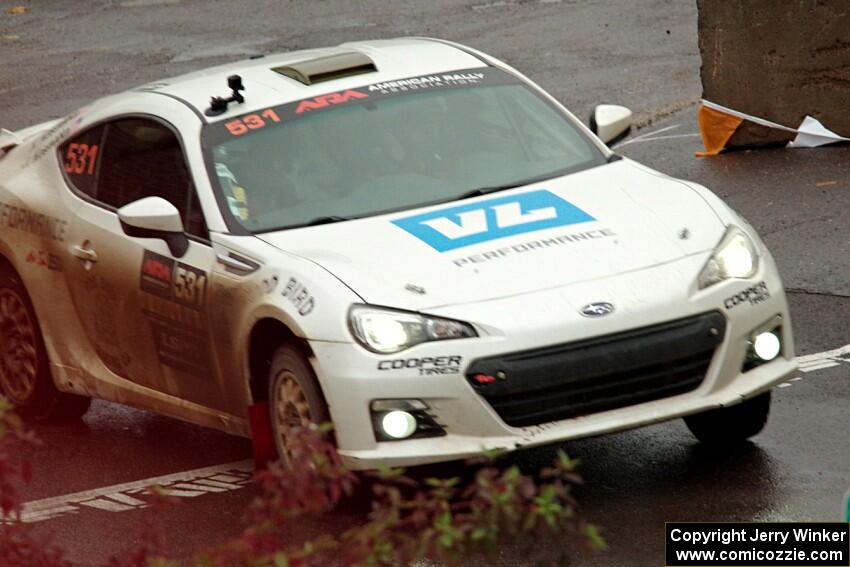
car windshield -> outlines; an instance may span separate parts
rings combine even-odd
[[[513,76],[492,68],[383,83],[289,103],[207,126],[203,138],[208,167],[227,221],[255,233],[339,221],[457,199],[542,180],[605,163],[605,157],[562,112]]]

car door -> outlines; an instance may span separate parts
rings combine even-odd
[[[84,202],[78,207],[68,228],[67,277],[75,308],[91,344],[105,370],[125,380],[173,396],[210,407],[222,407],[208,324],[207,286],[215,259],[179,138],[171,126],[149,117],[125,117],[102,124],[73,138],[61,148],[68,181]],[[190,244],[184,255],[176,258],[162,239],[130,237],[124,232],[116,210],[130,202],[155,195],[170,201],[180,212]]]

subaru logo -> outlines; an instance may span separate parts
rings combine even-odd
[[[601,317],[612,313],[615,309],[613,304],[606,302],[595,302],[586,305],[580,309],[581,316],[590,317]]]

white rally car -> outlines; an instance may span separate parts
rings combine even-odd
[[[769,412],[770,390],[796,370],[788,307],[773,259],[751,226],[706,188],[666,176],[615,154],[604,144],[627,132],[631,112],[621,107],[598,106],[589,130],[548,94],[508,65],[471,48],[438,40],[416,38],[358,43],[252,59],[145,86],[97,101],[60,120],[0,135],[0,388],[26,415],[42,418],[80,416],[94,396],[247,436],[269,424],[280,456],[287,459],[287,434],[294,425],[331,420],[340,454],[354,469],[458,459],[488,449],[513,449],[609,432],[681,417],[700,440],[722,442],[744,439],[760,431]]]

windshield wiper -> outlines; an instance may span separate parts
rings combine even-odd
[[[351,217],[331,215],[329,216],[322,216],[314,218],[306,222],[295,224],[274,227],[255,231],[255,234],[274,232],[278,231],[295,229],[312,226],[335,223],[355,219],[360,217],[349,216]]]
[[[335,216],[321,216],[313,219],[304,223],[297,225],[301,227],[312,226],[334,223],[349,220],[353,217]]]
[[[521,181],[517,183],[509,183],[506,185],[494,185],[487,187],[480,187],[476,189],[472,189],[453,198],[452,200],[469,199],[473,197],[479,197],[483,195],[488,195],[491,193],[495,193],[499,191],[506,191],[509,189],[515,189],[524,185],[528,185],[529,181]]]

